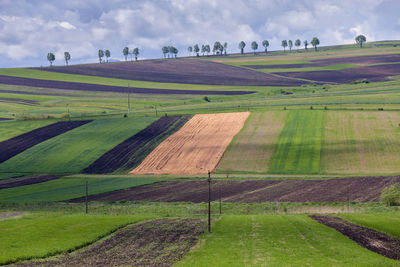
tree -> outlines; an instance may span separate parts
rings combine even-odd
[[[313,45],[315,49],[315,51],[317,51],[317,47],[320,43],[319,39],[316,37],[314,37],[311,42],[312,46]]]
[[[71,58],[70,53],[68,52],[64,52],[64,58],[67,66],[68,66],[68,62]]]
[[[251,44],[251,47],[254,52],[254,56],[256,53],[257,48],[258,50],[258,43],[255,41],[254,40]]]
[[[205,52],[207,53],[207,57],[211,51],[210,45],[206,44],[208,45],[205,45]]]
[[[295,46],[297,47],[297,50],[299,46],[300,48],[301,42],[298,38],[295,42]]]
[[[392,185],[383,189],[381,193],[381,202],[382,202],[388,206],[395,206],[400,205],[400,184],[398,183],[396,183]]]
[[[194,52],[195,52],[197,57],[199,57],[200,48],[199,48],[198,44],[195,44],[194,47]]]
[[[226,52],[228,46],[227,42],[224,42],[223,49],[224,47],[224,52],[225,56],[227,54],[227,50]]]
[[[222,54],[223,49],[224,49],[221,43],[217,41],[216,43],[215,41],[213,48],[213,52],[217,52],[217,54],[220,53]]]
[[[291,39],[290,41],[289,39],[288,44],[290,50],[290,52],[293,46],[293,43]]]
[[[179,51],[176,47],[171,46],[170,48],[170,52],[175,56],[176,59],[177,57],[177,55]]]
[[[125,61],[127,61],[127,58],[129,54],[129,48],[128,47],[124,47],[123,52],[124,58],[125,56]]]
[[[220,55],[222,55],[224,50],[225,50],[224,46],[220,43],[219,45],[219,49]]]
[[[201,48],[201,52],[203,56],[204,56],[204,55],[206,51],[205,45],[202,45]]]
[[[99,51],[98,49],[98,52],[99,62],[102,63],[102,59],[104,56],[104,51],[100,49]]]
[[[288,44],[286,40],[283,40],[281,44],[281,45],[284,49],[284,53],[285,52],[285,48],[289,45]]]
[[[362,47],[362,45],[365,41],[366,43],[366,37],[363,35],[358,35],[355,39],[356,43],[360,46],[361,49]]]
[[[166,58],[166,56],[169,52],[169,47],[165,46],[163,47],[162,48],[162,53],[164,54],[164,58]]]
[[[265,51],[267,54],[267,49],[269,46],[269,41],[268,40],[264,40],[262,43],[263,47],[264,45]]]
[[[308,51],[307,45],[308,47],[308,42],[306,39],[304,42],[305,50]]]
[[[189,54],[189,56],[190,56],[193,50],[192,46],[189,46],[187,50],[188,50]]]
[[[108,63],[108,59],[111,55],[110,51],[109,50],[105,50],[105,55],[107,59],[107,63]]]
[[[53,62],[55,59],[55,55],[54,54],[50,52],[50,53],[47,54],[47,59],[50,63],[50,65],[51,67]]]
[[[246,45],[244,41],[241,41],[239,44],[239,49],[241,50],[241,54],[243,54],[244,53],[244,49]]]
[[[139,54],[139,48],[135,48],[133,49],[133,53],[135,56],[135,60],[136,62]]]

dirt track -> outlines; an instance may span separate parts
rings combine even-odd
[[[205,229],[205,222],[199,219],[160,219],[152,221],[128,226],[120,230],[114,235],[108,239],[98,242],[86,249],[85,248],[75,253],[66,254],[55,258],[42,261],[26,261],[14,266],[171,266],[178,261],[196,244],[198,237]]]
[[[311,218],[320,223],[335,229],[360,245],[368,249],[391,259],[400,260],[400,240],[385,234],[372,229],[354,224],[337,217],[317,215],[312,215]]]
[[[211,195],[213,202],[219,198],[219,188],[221,188],[221,197],[224,202],[241,202],[245,203],[268,202],[345,202],[348,200],[356,202],[361,202],[378,201],[383,188],[400,181],[400,177],[367,177],[363,178],[350,178],[323,180],[270,180],[236,181],[212,181],[212,193]],[[90,196],[88,200],[105,201],[150,201],[173,202],[206,202],[208,198],[208,183],[205,181],[167,181],[143,186]],[[83,202],[84,198],[72,200],[72,202]]]
[[[15,178],[0,180],[0,189],[10,188],[27,185],[33,184],[40,183],[52,180],[57,179],[61,177],[61,175],[35,175],[33,176],[27,176]]]
[[[239,113],[201,114],[196,115],[191,119],[178,131],[169,137],[151,152],[137,168],[130,172],[132,174],[203,174],[214,170],[222,156],[226,148],[229,144],[234,136],[238,133],[243,126],[250,113],[248,112],[243,112]]]

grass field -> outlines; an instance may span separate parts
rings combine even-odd
[[[52,123],[57,122],[54,120],[32,120],[30,121],[12,121],[2,122],[0,125],[0,142],[14,137],[19,135],[33,130],[37,128],[43,127]]]
[[[162,180],[155,178],[140,178],[114,177],[110,178],[106,177],[102,178],[92,178],[66,177],[46,182],[0,190],[0,202],[5,203],[18,203],[41,202],[45,202],[64,201],[85,196],[85,184],[88,180],[89,195],[93,195],[111,191],[133,187],[156,182]]]
[[[151,218],[150,216],[133,216],[87,215],[64,215],[57,213],[37,213],[0,221],[0,264],[5,264],[26,259],[45,257],[74,250],[92,243],[109,234],[119,228],[128,224]]]
[[[180,262],[175,266],[297,266],[398,266],[398,262],[386,258],[361,247],[336,231],[318,223],[304,215],[263,215],[261,216],[225,216],[215,223],[211,234],[205,235],[196,249],[192,251]]]
[[[123,141],[141,130],[154,121],[157,117],[143,117],[139,118],[100,119],[99,119],[73,130],[46,141],[27,150],[8,160],[0,165],[0,172],[15,172],[38,173],[78,173],[106,152]]]
[[[269,112],[253,112],[246,122],[244,127],[239,134],[235,136],[225,153],[218,166],[217,172],[220,173],[245,172],[249,173],[256,172],[267,172],[269,167],[269,163],[277,147],[278,139],[286,120],[287,112],[277,111],[271,111]]]
[[[311,174],[320,172],[320,159],[325,112],[321,111],[310,110],[308,111],[291,111],[288,115],[287,121],[280,135],[276,152],[271,160],[269,171],[269,173],[304,173]]]

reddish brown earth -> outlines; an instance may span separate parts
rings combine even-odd
[[[114,86],[91,84],[72,82],[67,82],[47,80],[36,79],[26,78],[7,76],[0,75],[0,84],[4,84],[22,86],[59,89],[68,90],[91,91],[113,92],[126,93],[151,94],[182,94],[205,95],[237,95],[250,94],[255,92],[253,91],[221,91],[199,90],[186,90],[164,89],[153,89],[149,88],[127,87]]]
[[[391,259],[400,260],[400,240],[398,239],[372,229],[354,224],[337,217],[317,215],[312,215],[311,218],[320,223],[333,228],[357,243],[362,246],[368,249]]]
[[[10,188],[27,185],[33,184],[40,183],[52,180],[57,179],[61,177],[61,175],[35,175],[33,176],[27,176],[15,178],[0,180],[0,189]]]
[[[307,82],[277,77],[273,75],[233,66],[209,61],[194,59],[171,59],[169,60],[152,60],[137,62],[128,62],[101,64],[85,64],[79,65],[35,68],[40,70],[73,74],[97,76],[122,79],[169,83],[178,83],[216,85],[256,86],[298,86]]]
[[[162,117],[138,133],[118,145],[103,155],[83,171],[85,173],[95,173],[99,174],[104,173],[110,173],[116,171],[127,171],[132,169],[141,163],[146,156],[166,138],[181,128],[186,123],[189,118],[188,116],[169,116],[167,117]]]
[[[170,266],[182,259],[185,254],[196,244],[199,235],[203,233],[205,229],[205,221],[198,219],[160,219],[152,221],[128,226],[116,232],[113,236],[74,253],[65,254],[55,258],[38,261],[28,261],[17,264],[14,266]]]
[[[11,103],[19,104],[33,106],[39,105],[39,102],[35,100],[31,100],[16,98],[8,98],[0,97],[0,102],[4,102]]]
[[[281,72],[276,74],[288,77],[294,78],[298,78],[310,80],[318,82],[337,83],[341,84],[344,83],[350,83],[357,80],[366,79],[373,82],[380,81],[385,81],[389,80],[389,77],[392,76],[400,75],[400,64],[385,64],[383,65],[377,65],[364,67],[360,67],[341,70],[329,71],[318,71],[296,72]]]
[[[92,120],[81,120],[79,121],[67,121],[57,122],[53,124],[45,126],[4,141],[0,143],[0,163],[5,161],[9,159],[31,147],[51,138],[88,123]]]
[[[219,199],[219,187],[221,190],[221,197],[224,202],[242,202],[246,203],[263,202],[344,202],[348,201],[361,202],[378,201],[382,190],[386,187],[400,181],[400,177],[366,177],[362,178],[347,178],[323,180],[257,180],[235,181],[212,181],[212,201]],[[166,181],[148,185],[90,196],[88,200],[95,201],[150,201],[173,202],[195,202],[193,203],[206,202],[208,199],[208,185],[207,181]],[[82,202],[85,198],[80,198],[71,201],[74,202]]]

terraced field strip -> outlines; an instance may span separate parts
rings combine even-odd
[[[106,153],[89,166],[82,172],[89,173],[97,173],[126,172],[138,166],[149,153],[166,138],[178,130],[187,122],[190,117],[188,116],[172,116],[166,117],[166,116],[159,119],[144,129],[118,145]]]
[[[276,150],[279,136],[285,124],[287,112],[281,111],[269,111],[267,112],[253,112],[248,119],[239,134],[235,136],[225,152],[217,168],[217,172],[223,172],[227,173],[236,172],[268,172],[270,160]]]
[[[19,121],[5,122],[1,124],[0,125],[0,142],[4,141],[8,139],[12,138],[25,133],[36,129],[42,127],[43,127],[56,122],[53,120],[30,120],[28,121]]]
[[[305,110],[301,111],[290,111],[288,115],[286,124],[280,135],[278,143],[278,147],[270,163],[269,173],[280,174],[314,174],[320,172],[321,150],[322,143],[325,112],[320,110]]]
[[[362,247],[336,231],[318,223],[305,215],[261,215],[255,216],[245,215],[243,216],[225,216],[218,220],[212,228],[212,235],[207,235],[200,241],[200,245],[175,266],[375,266],[398,266],[398,262],[381,256]]]
[[[80,214],[68,215],[57,213],[45,213],[35,213],[15,218],[10,218],[6,220],[0,220],[0,264],[6,264],[34,258],[42,258],[63,253],[69,252],[90,244],[129,224],[145,220],[151,219],[151,216],[143,216],[121,215],[116,216],[108,215],[102,215]]]
[[[16,187],[33,184],[46,182],[52,180],[57,179],[61,177],[61,175],[34,175],[32,176],[26,176],[1,180],[0,181],[0,189],[3,189]]]
[[[29,149],[7,161],[0,164],[0,172],[48,173],[52,174],[61,173],[77,173],[84,169],[105,153],[120,143],[146,127],[157,119],[154,117],[139,117],[137,118],[125,118],[99,119],[73,130],[46,141]]]
[[[66,177],[41,183],[22,186],[0,190],[0,202],[5,203],[20,203],[43,202],[47,202],[64,201],[79,198],[85,196],[85,183],[88,182],[89,191],[88,191],[89,195],[96,195],[107,192],[140,186],[160,181],[160,179],[152,178],[116,177],[110,178],[106,177],[102,178],[73,178]]]
[[[383,174],[396,174],[400,172],[400,165],[398,161],[398,157],[400,149],[400,131],[398,126],[400,122],[400,113],[387,111],[383,112],[373,111],[328,111],[326,117],[324,139],[322,150],[322,160],[323,172],[335,174],[372,174],[376,173]]]
[[[7,140],[0,143],[0,163],[4,162],[13,157],[30,148],[47,140],[81,126],[92,121],[90,120],[83,120],[79,121],[69,121],[57,122],[53,124],[39,128],[15,137]],[[8,173],[10,171],[4,170]]]
[[[81,249],[75,253],[65,254],[56,258],[38,261],[27,261],[15,266],[171,266],[178,261],[196,244],[198,237],[205,229],[205,222],[199,219],[176,218],[174,219],[160,219],[138,224],[130,225],[118,231],[109,238],[96,243],[88,248]]]
[[[243,126],[250,113],[248,112],[240,113],[201,114],[196,115],[191,119],[178,131],[166,139],[147,156],[137,168],[130,172],[132,174],[204,174],[215,169],[225,150],[233,138],[240,130]]]

